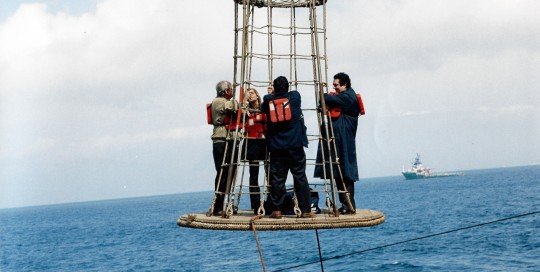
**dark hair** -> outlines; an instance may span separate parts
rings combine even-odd
[[[334,75],[334,80],[337,79],[339,80],[339,84],[343,86],[344,85],[346,85],[347,88],[350,88],[351,86],[351,81],[349,77],[346,73],[341,72]]]
[[[280,76],[273,80],[274,93],[284,93],[288,91],[289,87],[289,83],[286,77],[282,76]]]

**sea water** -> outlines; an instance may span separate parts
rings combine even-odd
[[[265,268],[269,271],[335,271],[540,271],[540,165],[464,172],[464,176],[407,181],[402,177],[373,178],[356,182],[358,208],[382,211],[388,220],[381,225],[365,228],[293,231],[275,231],[257,232]],[[10,209],[0,210],[0,271],[263,271],[254,232],[250,231],[220,231],[180,228],[175,224],[179,216],[192,212],[203,212],[207,210],[212,198],[212,191],[172,195]],[[318,238],[323,262],[321,266],[317,240]]]

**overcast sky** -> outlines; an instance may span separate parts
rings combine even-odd
[[[233,80],[234,5],[232,0],[183,1],[173,0],[132,0],[22,1],[0,0],[0,208],[213,190],[214,170],[211,149],[211,126],[206,124],[205,105],[215,96],[215,82],[224,79]],[[351,76],[353,88],[362,94],[368,112],[361,118],[357,138],[360,178],[397,175],[420,153],[424,163],[439,172],[536,164],[540,163],[540,0],[381,0],[363,1],[329,0],[328,5],[328,40],[329,74],[345,71]],[[313,154],[317,145],[311,144],[307,154]]]

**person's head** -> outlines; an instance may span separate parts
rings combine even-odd
[[[246,99],[249,103],[254,104],[259,103],[259,104],[261,103],[261,99],[259,94],[257,90],[253,88],[249,88],[246,93]]]
[[[274,93],[283,93],[288,92],[289,87],[289,83],[286,77],[282,76],[280,76],[275,79],[274,79],[273,83]]]
[[[351,82],[349,76],[345,73],[341,72],[335,75],[334,74],[333,88],[337,91],[339,92],[344,91],[349,88],[351,87]]]
[[[217,97],[224,97],[228,99],[232,98],[233,92],[232,84],[229,81],[223,80],[219,82],[218,82],[216,86],[216,89]]]

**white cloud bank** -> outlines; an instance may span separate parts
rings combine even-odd
[[[145,1],[103,0],[92,10],[74,15],[67,10],[50,11],[47,4],[22,4],[0,24],[0,207],[4,207],[212,189],[213,169],[209,136],[211,128],[205,125],[204,105],[212,99],[216,81],[232,78],[234,13],[232,0],[197,1]],[[395,175],[419,151],[433,168],[464,169],[528,164],[539,161],[540,47],[540,2],[521,0],[429,1],[425,0],[389,1],[328,1],[328,49],[330,74],[345,70],[352,76],[354,88],[362,93],[368,112],[361,120],[358,139],[361,176]]]

